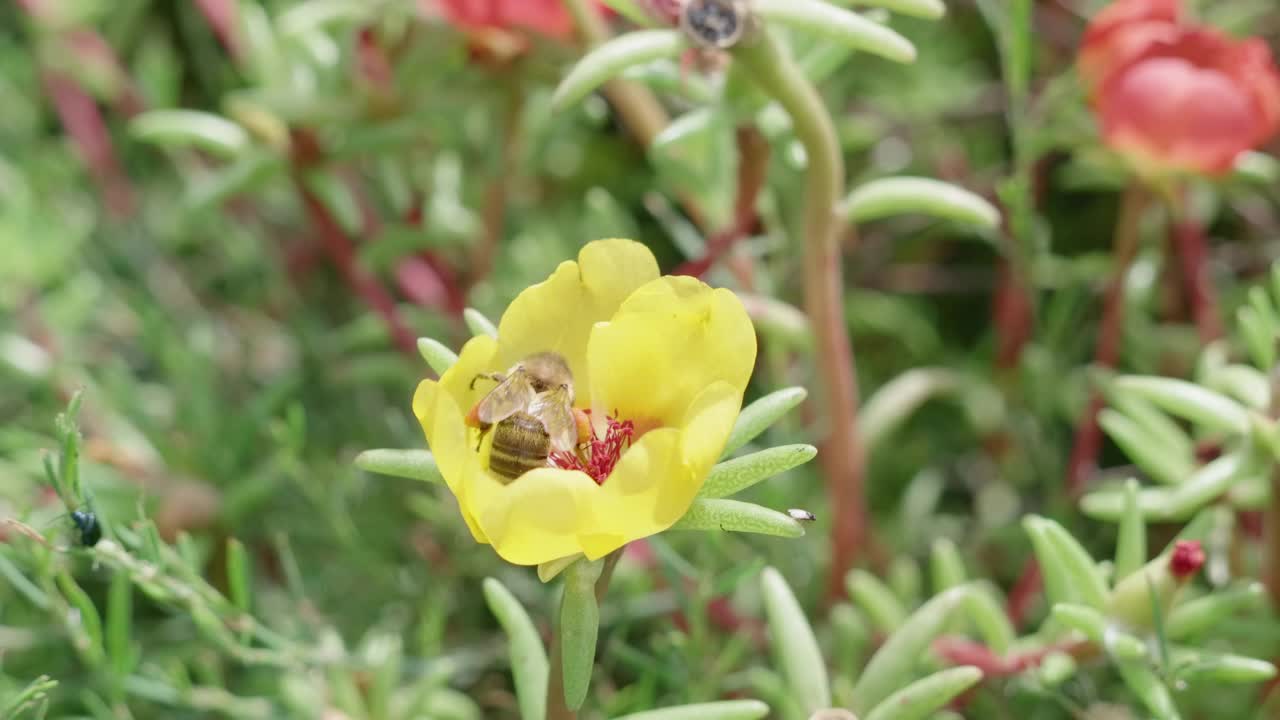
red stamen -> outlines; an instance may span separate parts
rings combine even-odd
[[[555,451],[548,457],[555,467],[583,472],[593,478],[597,484],[603,484],[615,467],[625,449],[629,447],[635,435],[635,428],[632,421],[619,421],[613,417],[605,415],[606,428],[602,437],[591,425],[591,435],[589,439],[580,444],[576,452]],[[591,410],[584,410],[588,415]]]

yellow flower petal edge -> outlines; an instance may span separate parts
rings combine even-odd
[[[594,560],[632,541],[666,530],[686,512],[722,450],[738,414],[756,354],[755,333],[744,309],[731,291],[713,289],[690,277],[658,277],[654,257],[643,245],[625,240],[606,240],[586,244],[576,262],[563,262],[548,280],[521,292],[501,320],[498,339],[475,337],[465,345],[456,364],[437,382],[423,381],[412,403],[429,445],[476,541],[490,544],[508,562],[533,566],[580,553]],[[634,424],[638,433],[601,484],[582,471],[549,467],[533,470],[508,483],[487,470],[483,448],[486,435],[464,424],[464,417],[493,384],[469,387],[477,375],[504,371],[527,355],[547,349],[565,355],[574,373],[578,407],[590,408],[599,426],[605,416]]]

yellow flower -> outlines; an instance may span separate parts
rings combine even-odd
[[[632,541],[661,532],[676,522],[688,509],[722,450],[736,418],[757,351],[753,327],[740,301],[729,290],[713,289],[691,277],[660,277],[654,256],[644,245],[628,240],[612,239],[588,243],[575,261],[564,261],[548,279],[521,292],[502,317],[497,338],[475,337],[464,346],[457,362],[439,380],[420,383],[412,404],[440,469],[476,541],[491,544],[502,558],[515,564],[534,565],[581,553],[595,560]],[[591,443],[568,457],[587,460],[569,466],[613,469],[597,479],[582,470],[550,466],[529,471],[510,483],[489,470],[481,431],[464,423],[464,417],[494,385],[473,380],[479,375],[504,372],[524,358],[544,350],[561,354],[572,369],[576,408],[589,412],[595,431],[578,440]],[[635,432],[619,448],[604,441],[625,439],[628,426]],[[591,453],[607,454],[614,452],[604,463],[591,463]]]

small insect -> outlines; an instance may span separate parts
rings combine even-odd
[[[101,540],[102,530],[96,514],[91,511],[81,510],[76,510],[70,513],[71,521],[78,531],[80,544],[86,547],[93,547]]]
[[[711,48],[727,49],[738,43],[746,32],[751,17],[745,0],[687,0],[684,4],[680,18],[680,25],[685,34],[701,46]]]
[[[816,517],[813,513],[806,510],[793,508],[788,510],[787,513],[792,519],[803,522],[811,522],[816,521]]]
[[[478,375],[471,383],[486,377],[499,383],[468,413],[468,424],[493,433],[489,462],[489,469],[509,482],[519,478],[527,471],[548,466],[548,458],[553,451],[574,452],[578,443],[577,423],[573,411],[574,392],[572,372],[563,356],[552,352],[541,352],[529,356],[517,363],[504,374]]]

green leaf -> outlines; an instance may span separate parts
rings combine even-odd
[[[1248,413],[1242,405],[1221,394],[1183,380],[1153,376],[1127,376],[1114,380],[1113,387],[1115,393],[1129,393],[1153,403],[1171,413],[1211,430],[1240,434],[1248,431]]]
[[[1275,677],[1277,670],[1272,663],[1265,661],[1233,654],[1206,652],[1198,648],[1185,648],[1180,647],[1172,649],[1177,680],[1191,684],[1202,681],[1214,683],[1230,683],[1235,684],[1264,682]]]
[[[1199,598],[1180,603],[1172,609],[1165,625],[1166,634],[1171,640],[1182,640],[1200,636],[1207,633],[1242,610],[1261,608],[1266,594],[1265,587],[1259,582],[1251,582],[1241,586],[1222,591],[1217,591]]]
[[[549,662],[539,634],[532,620],[515,596],[500,582],[493,578],[485,578],[483,585],[483,590],[488,607],[499,622],[508,638],[513,679],[521,717],[525,720],[541,720],[545,717],[549,670]]]
[[[930,568],[932,587],[933,592],[937,593],[963,584],[967,580],[967,575],[963,560],[955,543],[948,538],[940,537],[933,542],[930,560]]]
[[[925,19],[934,20],[942,18],[946,13],[946,7],[941,0],[832,0],[834,4],[845,6],[850,5],[856,5],[882,8],[896,13]]]
[[[96,666],[102,661],[105,653],[102,621],[99,612],[90,597],[76,582],[69,573],[63,571],[56,574],[56,582],[66,600],[77,612],[77,617],[67,619],[68,626],[73,634],[72,640],[81,656],[89,665]]]
[[[1262,315],[1250,307],[1241,307],[1237,312],[1237,321],[1240,334],[1244,340],[1253,361],[1258,368],[1274,367],[1276,363],[1276,343],[1277,327],[1273,325]]]
[[[1033,514],[1023,519],[1023,525],[1031,539],[1044,579],[1046,596],[1051,603],[1064,602],[1080,602],[1100,610],[1106,606],[1109,593],[1102,576],[1093,560],[1076,539],[1056,522]]]
[[[46,675],[41,675],[29,683],[14,696],[6,700],[6,704],[1,708],[4,712],[0,714],[5,718],[11,718],[15,720],[19,717],[19,713],[39,702],[46,701],[50,691],[57,687],[58,682]]]
[[[1109,404],[1139,425],[1146,436],[1153,438],[1166,451],[1192,462],[1195,457],[1195,443],[1180,424],[1153,404],[1139,397],[1129,394],[1112,392],[1110,386],[1106,387]]]
[[[979,195],[949,183],[921,177],[894,177],[870,181],[853,190],[840,205],[838,211],[848,222],[861,223],[902,214],[920,214],[991,229],[999,226],[1000,214],[997,208]]]
[[[865,720],[925,720],[934,712],[941,709],[953,699],[978,683],[983,678],[983,672],[975,666],[959,666],[933,674],[915,682],[896,692],[875,706],[867,716]]]
[[[213,170],[193,181],[184,196],[184,205],[195,215],[220,205],[234,196],[255,190],[287,168],[285,159],[273,153],[250,149],[237,157],[231,164]]]
[[[1124,488],[1124,510],[1120,520],[1115,561],[1115,580],[1121,580],[1139,569],[1145,564],[1147,556],[1145,521],[1138,504],[1139,487],[1137,481],[1131,478],[1126,481]]]
[[[661,59],[676,59],[688,45],[679,30],[659,30],[644,30],[624,34],[598,46],[585,55],[569,72],[560,83],[553,96],[552,105],[554,110],[561,111],[576,103],[629,67]]]
[[[1237,364],[1227,364],[1208,373],[1206,380],[1206,386],[1233,398],[1255,410],[1264,411],[1270,406],[1271,398],[1270,382],[1266,374],[1253,367]]]
[[[632,22],[638,25],[647,27],[654,25],[654,19],[637,4],[636,0],[601,0],[601,2],[609,7]]]
[[[792,695],[808,714],[831,706],[831,695],[825,664],[812,629],[789,586],[781,574],[771,566],[761,572],[761,582],[772,647]]]
[[[629,714],[614,720],[756,720],[769,714],[769,706],[758,700],[735,700],[729,701],[695,704]]]
[[[292,6],[280,13],[275,20],[275,24],[281,36],[287,39],[296,39],[317,31],[325,31],[330,24],[339,24],[350,26],[365,20],[375,6],[358,1],[348,0],[309,0]]]
[[[846,576],[846,585],[850,596],[866,615],[874,627],[884,633],[890,633],[902,624],[906,617],[906,610],[888,587],[872,574],[856,568]]]
[[[788,515],[754,504],[728,499],[696,499],[683,517],[672,526],[671,530],[715,530],[753,533],[795,538],[803,536],[805,532],[802,524]]]
[[[1099,424],[1108,435],[1133,462],[1154,480],[1166,485],[1176,485],[1186,479],[1195,469],[1194,457],[1189,454],[1185,455],[1163,445],[1158,438],[1148,433],[1141,425],[1125,415],[1110,409],[1103,409],[1098,416]]]
[[[573,564],[565,570],[564,592],[559,616],[560,620],[558,631],[560,635],[564,698],[569,709],[576,710],[584,703],[589,688],[594,662],[599,626],[599,610],[595,592],[595,584],[603,569],[601,561],[589,562],[584,560]]]
[[[797,444],[774,447],[721,462],[712,469],[698,494],[699,498],[722,498],[734,495],[762,481],[810,461],[817,455],[817,449],[810,445]]]
[[[247,132],[237,124],[215,114],[192,110],[151,110],[143,113],[130,120],[129,131],[136,139],[165,147],[177,148],[194,147],[225,158],[234,158],[249,147],[250,139]]]
[[[1154,671],[1143,660],[1117,661],[1116,666],[1126,684],[1158,720],[1179,720],[1180,716],[1168,688]]]
[[[895,690],[908,682],[919,659],[938,635],[945,629],[952,614],[973,591],[970,586],[961,586],[939,593],[919,608],[893,633],[868,662],[853,690],[854,710],[862,713],[879,704]]]
[[[997,591],[986,582],[976,584],[964,600],[963,609],[976,631],[988,648],[999,654],[1007,652],[1017,638],[1017,633],[998,597]]]
[[[432,453],[424,450],[372,449],[360,453],[354,461],[356,466],[365,471],[387,475],[436,483],[444,482]]]
[[[873,452],[899,426],[916,410],[931,398],[960,388],[961,384],[959,375],[944,368],[914,368],[900,374],[882,386],[869,398],[860,411],[858,430],[867,452]]]
[[[113,676],[120,678],[126,677],[133,671],[135,658],[131,644],[132,598],[132,583],[128,574],[124,572],[116,571],[112,575],[108,591],[105,648]]]
[[[1108,649],[1115,657],[1132,659],[1145,657],[1147,653],[1146,646],[1140,639],[1111,627],[1107,618],[1101,611],[1084,605],[1063,602],[1054,604],[1050,612],[1051,619],[1062,626],[1079,632],[1093,642]]]
[[[813,33],[847,46],[898,62],[909,63],[916,59],[916,50],[909,40],[892,30],[854,12],[830,5],[820,0],[754,0],[753,11],[766,22],[783,24],[795,29]]]
[[[464,322],[474,336],[488,336],[496,339],[498,335],[498,328],[481,312],[473,308],[466,308],[464,311]]]
[[[458,355],[442,343],[431,338],[422,337],[417,339],[417,345],[419,352],[429,366],[438,376],[441,376],[458,361]]]
[[[727,456],[749,443],[771,426],[785,414],[800,404],[807,396],[807,391],[800,387],[792,387],[776,391],[753,402],[742,410],[727,441],[722,455]]]

